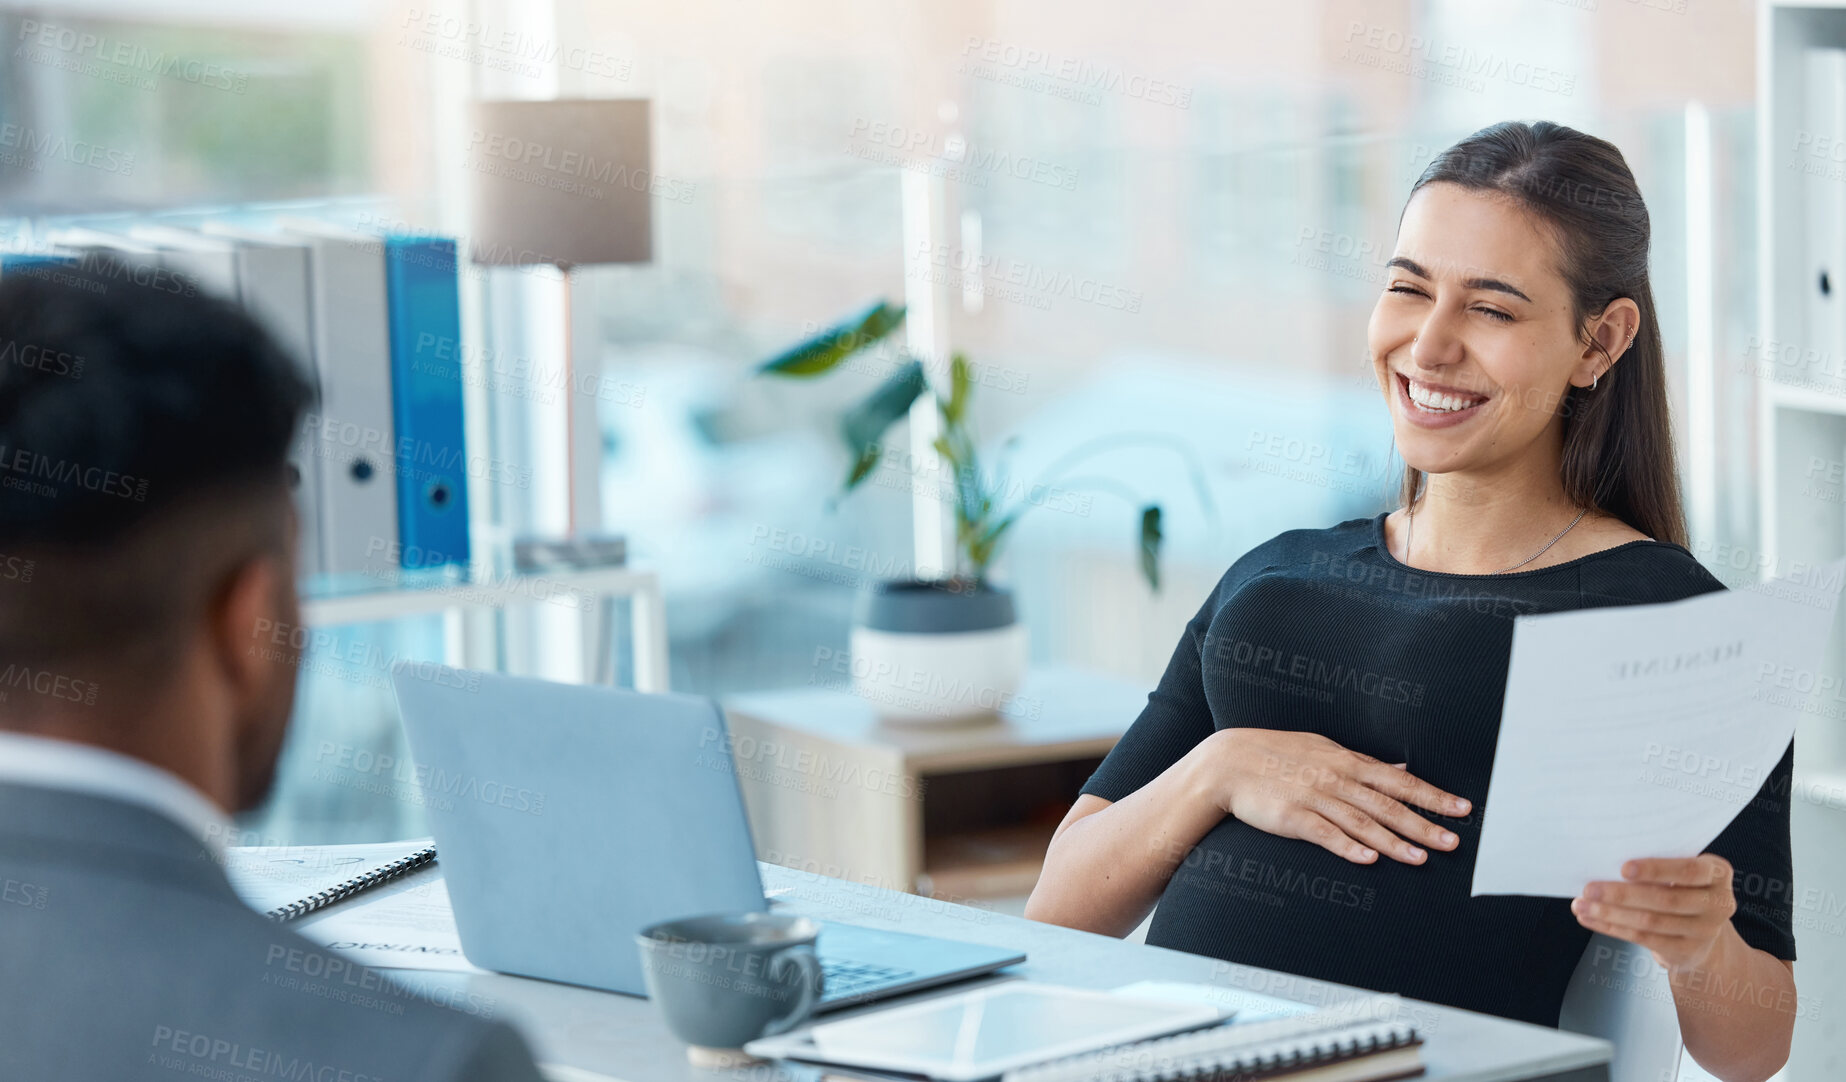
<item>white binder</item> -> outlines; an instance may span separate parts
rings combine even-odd
[[[200,291],[234,302],[239,300],[235,247],[225,241],[170,226],[138,225],[129,230],[129,238],[157,249],[159,260],[164,267],[194,280]]]
[[[321,525],[324,571],[338,575],[365,573],[375,576],[398,565],[398,534],[387,290],[383,239],[311,220],[287,219],[279,223],[287,234],[308,245],[314,358],[320,376],[321,408],[315,421],[313,446],[320,463]]]
[[[311,324],[310,249],[296,238],[247,230],[216,222],[205,224],[200,239],[230,246],[234,254],[237,295],[242,306],[266,326],[276,341],[302,365],[311,385],[318,389],[320,381],[315,359]],[[326,572],[324,526],[319,508],[324,497],[319,444],[314,439],[314,418],[306,418],[290,450],[289,461],[296,475],[296,504],[301,520],[299,574],[306,577]]]
[[[1808,167],[1801,179],[1807,228],[1805,234],[1807,275],[1800,348],[1804,373],[1835,372],[1846,358],[1846,158],[1834,157],[1846,138],[1846,48],[1809,47],[1804,58],[1804,124],[1818,153],[1800,159]],[[1819,359],[1811,366],[1806,365],[1807,350],[1819,350]]]
[[[80,265],[95,266],[88,256],[95,255],[105,256],[122,266],[131,279],[154,288],[178,292],[183,288],[160,261],[158,249],[152,245],[124,235],[82,227],[71,227],[51,231],[46,235],[49,245],[79,252]]]

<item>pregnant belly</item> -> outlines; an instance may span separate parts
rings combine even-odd
[[[1148,943],[1249,965],[1555,1025],[1558,1002],[1589,935],[1570,918],[1566,901],[1517,897],[1469,897],[1474,838],[1464,833],[1462,846],[1452,853],[1431,852],[1424,865],[1406,865],[1384,858],[1370,865],[1354,864],[1310,843],[1274,836],[1227,817],[1198,843],[1170,880],[1149,928]]]

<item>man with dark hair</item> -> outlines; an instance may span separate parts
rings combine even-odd
[[[426,1001],[325,951],[242,905],[219,868],[226,813],[255,807],[269,790],[293,697],[297,661],[258,641],[257,629],[298,625],[288,450],[314,394],[297,367],[251,319],[219,299],[159,289],[105,265],[38,267],[0,279],[0,973],[0,1079],[170,1079],[178,1074],[364,1080],[537,1080],[537,1070],[517,1032]]]

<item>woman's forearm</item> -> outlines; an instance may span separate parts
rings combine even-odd
[[[1027,918],[1120,937],[1134,930],[1157,903],[1171,875],[1194,845],[1226,816],[1215,797],[1214,761],[1221,749],[1222,731],[1204,740],[1155,779],[1136,792],[1064,826],[1049,845],[1042,873],[1024,911]]]
[[[1774,1074],[1788,1059],[1795,1017],[1796,993],[1794,978],[1786,963],[1749,945],[1730,927],[1702,965],[1669,974],[1683,1040],[1688,1052],[1707,1071],[1726,1082],[1760,1082]]]

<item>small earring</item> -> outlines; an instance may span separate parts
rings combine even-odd
[[[1599,374],[1594,374],[1592,382],[1592,391],[1596,389],[1599,378]]]

